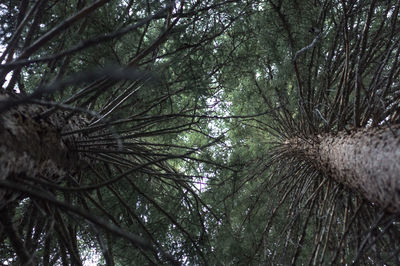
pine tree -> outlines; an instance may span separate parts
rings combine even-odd
[[[45,1],[34,1],[9,1],[0,5],[2,25],[1,83],[0,199],[1,219],[0,238],[1,262],[29,265],[82,264],[86,261],[100,256],[102,262],[108,265],[178,264],[189,259],[194,263],[208,264],[204,254],[209,248],[206,223],[203,216],[206,212],[219,218],[199,197],[197,183],[203,179],[192,170],[212,164],[215,168],[226,167],[210,160],[201,153],[222,140],[222,136],[214,135],[208,125],[214,110],[208,106],[207,99],[215,94],[210,74],[220,69],[213,54],[216,48],[213,43],[240,16],[247,12],[248,5],[239,1],[227,1],[224,5],[211,1],[198,1],[194,3],[147,1]]]
[[[247,176],[235,182],[236,192],[234,201],[238,205],[243,205],[237,234],[244,236],[249,233],[254,235],[246,263],[293,264],[360,264],[398,263],[399,239],[397,223],[399,207],[399,82],[399,51],[398,18],[399,3],[372,1],[303,1],[266,1],[260,16],[253,17],[253,30],[258,42],[250,51],[264,51],[247,71],[251,73],[241,80],[253,104],[247,109],[266,110],[266,117],[241,122],[245,132],[260,141],[259,135],[264,136],[267,141],[261,141],[264,145],[251,144],[260,149],[269,149],[267,154],[260,152],[254,157],[259,167],[243,172]],[[266,220],[257,225],[248,221],[262,219]]]

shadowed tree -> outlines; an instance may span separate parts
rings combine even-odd
[[[1,100],[0,153],[0,196],[1,224],[0,228],[1,262],[29,265],[81,265],[86,261],[101,257],[101,262],[110,265],[178,264],[189,260],[194,263],[208,264],[204,254],[209,249],[208,232],[203,216],[206,211],[219,220],[219,216],[207,207],[199,196],[197,182],[201,182],[202,176],[191,175],[183,169],[207,164],[228,168],[203,156],[201,152],[221,141],[223,137],[212,133],[208,123],[214,112],[207,100],[219,90],[213,87],[210,76],[224,64],[212,55],[218,48],[212,43],[239,17],[246,13],[247,4],[241,1],[194,1],[190,3],[183,1],[80,1],[23,1],[0,3],[1,35],[2,51],[0,59]]]

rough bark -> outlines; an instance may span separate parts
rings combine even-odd
[[[20,105],[0,114],[0,180],[12,180],[16,178],[39,178],[54,182],[60,182],[66,175],[79,171],[80,164],[78,155],[72,151],[74,148],[74,141],[77,136],[62,137],[61,132],[75,129],[84,125],[85,121],[77,116],[72,117],[62,112],[57,112],[47,117],[39,117],[47,109],[42,106],[28,104]],[[7,192],[4,190],[0,189],[0,209],[4,203],[4,198]],[[6,100],[7,96],[1,95],[2,100]],[[11,193],[8,193],[7,199],[10,200]]]
[[[389,212],[400,212],[400,125],[389,128],[371,128],[353,131],[349,133],[345,132],[341,132],[335,135],[319,135],[307,141],[300,139],[293,139],[286,142],[290,151],[313,164],[318,170],[328,175],[338,182],[353,190],[358,192],[366,199],[372,203],[377,205]]]

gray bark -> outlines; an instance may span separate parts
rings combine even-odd
[[[312,140],[307,141],[299,139],[293,139],[286,142],[289,150],[293,151],[296,155],[304,158],[314,165],[317,169],[333,178],[334,180],[359,193],[366,199],[372,203],[377,205],[389,212],[400,212],[400,126],[397,125],[390,128],[372,128],[353,131],[352,133],[341,132],[335,135],[328,134],[315,136]]]

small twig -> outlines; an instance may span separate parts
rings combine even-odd
[[[295,56],[294,57],[293,62],[295,62],[300,55],[301,54],[308,50],[313,48],[316,44],[318,40],[322,37],[322,32],[318,34],[314,39],[311,44],[303,48],[296,52]]]

